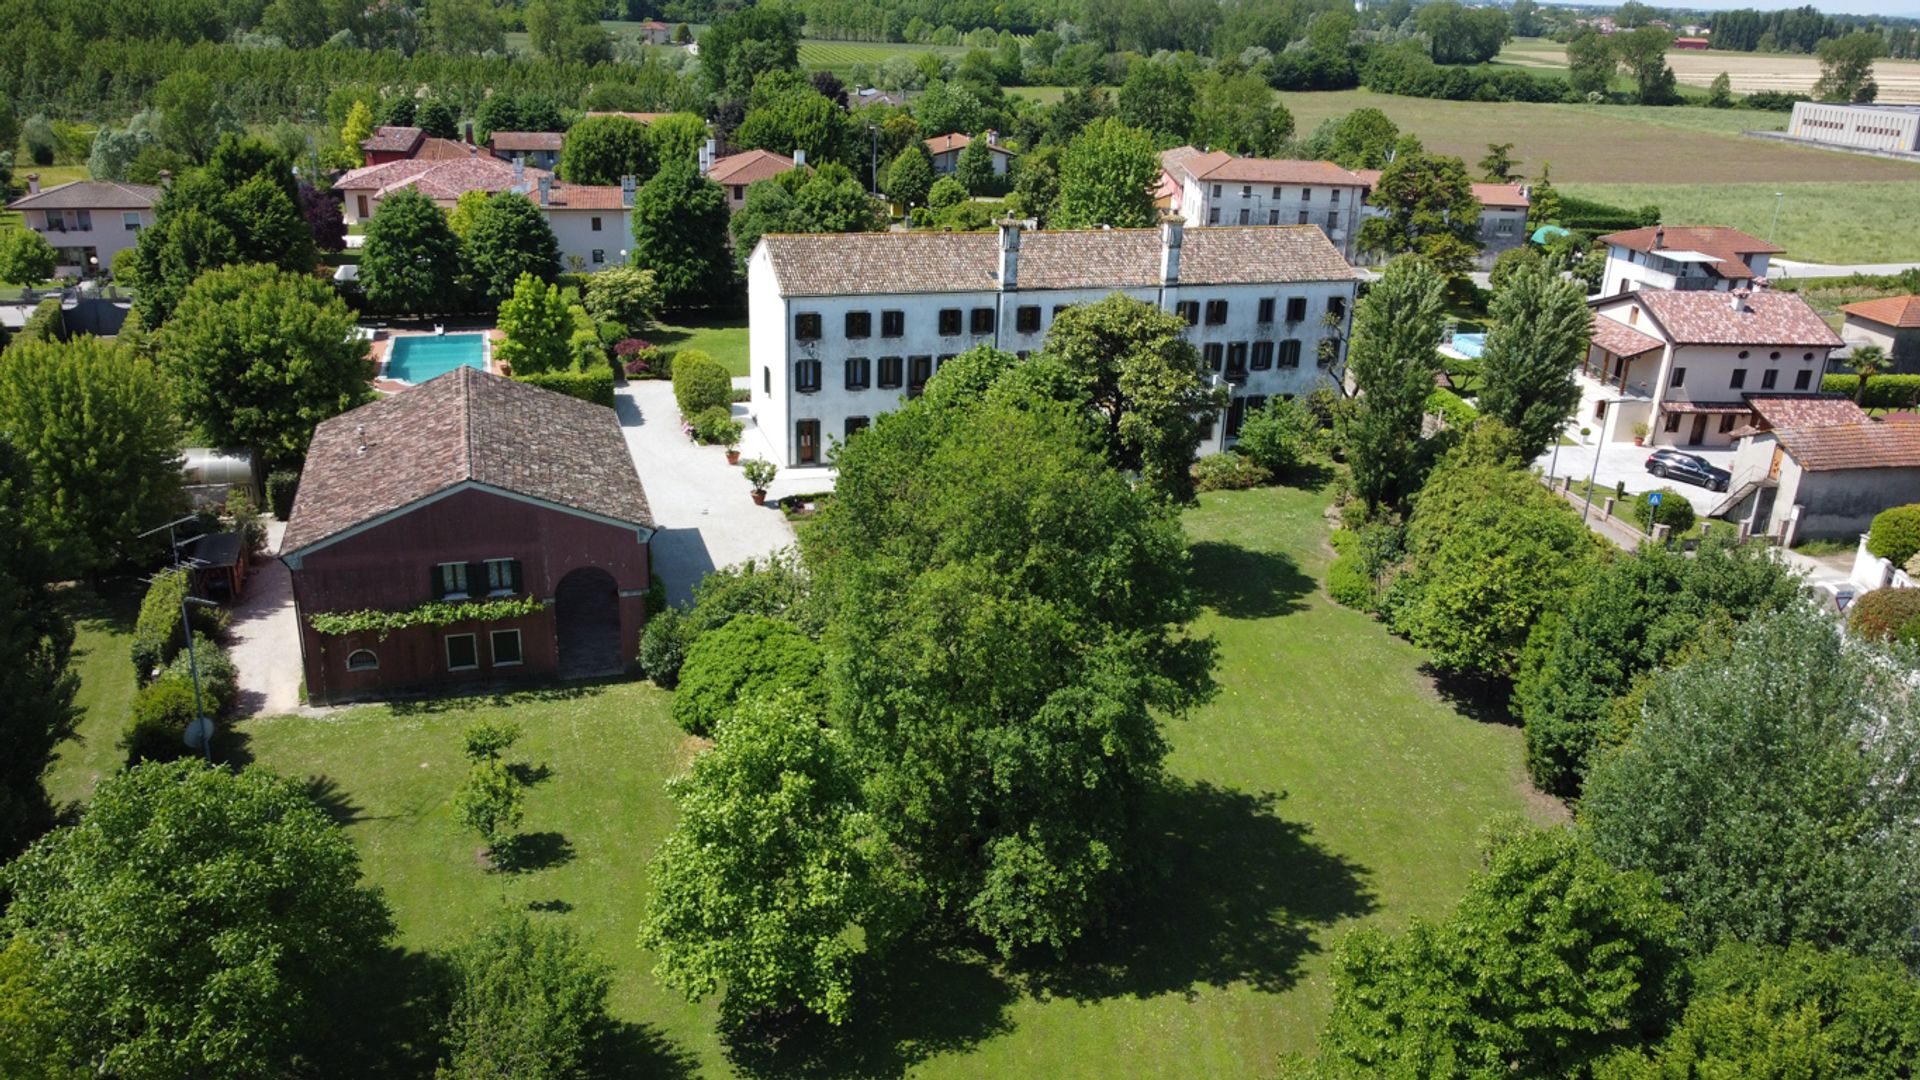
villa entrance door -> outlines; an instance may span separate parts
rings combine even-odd
[[[1688,445],[1699,445],[1704,441],[1709,417],[1705,414],[1695,414],[1688,441]]]
[[[597,567],[580,567],[561,578],[555,590],[555,615],[558,650],[558,676],[569,679],[618,674],[624,666],[620,648],[621,630],[617,584],[611,574]]]

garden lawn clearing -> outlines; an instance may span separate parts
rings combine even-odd
[[[1920,216],[1894,209],[1920,205],[1920,166],[1902,166],[1913,170],[1913,180],[1888,182],[1708,183],[1688,184],[1566,184],[1564,192],[1621,206],[1659,205],[1664,224],[1714,224],[1734,227],[1765,240],[1770,234],[1791,259],[1830,264],[1867,264],[1920,261]],[[1780,193],[1777,231],[1774,226],[1775,192]]]
[[[1436,690],[1419,652],[1365,616],[1331,604],[1319,590],[1329,558],[1325,493],[1278,488],[1208,494],[1185,516],[1205,612],[1195,628],[1219,641],[1219,697],[1187,719],[1168,721],[1170,786],[1147,807],[1168,871],[1126,908],[1113,942],[1021,979],[971,951],[911,946],[872,984],[842,1042],[820,1050],[822,1075],[1103,1076],[1171,1077],[1267,1075],[1282,1052],[1309,1051],[1329,1007],[1331,951],[1349,929],[1366,921],[1401,928],[1413,914],[1439,916],[1456,901],[1477,861],[1478,835],[1492,819],[1515,812],[1554,821],[1559,811],[1525,784],[1519,729],[1467,717]],[[734,1068],[714,1030],[715,1004],[689,1005],[656,982],[634,939],[649,890],[645,868],[675,819],[662,787],[700,747],[669,719],[670,695],[639,682],[245,721],[232,755],[307,781],[359,846],[367,877],[386,892],[408,949],[443,946],[500,905],[536,908],[572,925],[615,970],[612,1009],[647,1043],[648,1075],[728,1075]],[[463,774],[461,728],[485,718],[512,718],[526,733],[508,756],[536,770],[523,824],[530,868],[506,875],[482,868],[477,838],[456,825],[449,801]],[[89,683],[126,674],[123,645],[108,666],[83,668]],[[89,688],[97,708],[124,708]]]
[[[746,317],[740,316],[729,318],[708,318],[681,324],[657,323],[640,333],[645,339],[670,354],[689,349],[704,350],[723,364],[734,378],[749,375],[749,334]]]

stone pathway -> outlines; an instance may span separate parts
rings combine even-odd
[[[230,655],[237,668],[239,688],[237,710],[239,716],[278,715],[296,711],[303,672],[289,571],[273,554],[277,550],[285,528],[284,522],[268,522],[267,550],[252,567],[241,603],[233,609],[230,627]]]

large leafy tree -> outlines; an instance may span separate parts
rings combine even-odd
[[[1410,136],[1398,143],[1394,160],[1387,165],[1367,202],[1382,212],[1365,220],[1357,240],[1364,250],[1394,255],[1406,253],[1418,254],[1450,278],[1467,274],[1478,251],[1480,205],[1473,193],[1471,178],[1460,158],[1427,154]]]
[[[1268,156],[1278,153],[1294,132],[1294,118],[1288,110],[1277,102],[1268,83],[1252,73],[1224,74],[1209,72],[1201,78],[1193,135],[1196,141],[1212,148],[1243,155]]]
[[[138,534],[174,518],[180,505],[179,430],[166,380],[154,366],[123,349],[89,336],[66,343],[18,341],[0,355],[0,436],[11,440],[28,476],[19,505],[29,532],[51,546],[65,571],[97,571],[134,547]]]
[[[73,640],[73,628],[48,585],[61,575],[26,520],[29,473],[11,444],[0,434],[0,655],[9,658],[0,668],[0,699],[8,703],[0,713],[0,864],[11,858],[53,823],[53,809],[40,780],[58,744],[71,732],[79,716],[72,704],[78,682],[67,666]]]
[[[280,1073],[325,1030],[325,1001],[340,983],[351,979],[393,931],[380,896],[362,886],[354,846],[297,784],[257,768],[235,773],[188,760],[140,765],[102,780],[78,824],[54,830],[1,872],[13,898],[2,924],[7,933],[39,950],[46,992],[62,1020],[57,1043],[70,1063],[131,1080],[181,1077],[244,1078]]]
[[[1654,678],[1645,692],[1640,721],[1628,741],[1590,770],[1581,809],[1597,850],[1617,865],[1654,872],[1668,896],[1685,909],[1688,938],[1697,949],[1728,940],[1781,944],[1806,941],[1913,964],[1920,959],[1920,938],[1913,933],[1920,898],[1920,740],[1920,706],[1908,682],[1910,670],[1873,647],[1836,633],[1830,619],[1806,605],[1741,626],[1727,651],[1708,650]]]
[[[1155,217],[1152,192],[1159,176],[1159,160],[1149,133],[1111,117],[1088,127],[1071,142],[1061,157],[1057,198],[1053,207],[1051,225],[1058,228],[1119,227],[1143,227],[1153,224]]]
[[[798,233],[827,233],[877,231],[886,228],[887,218],[878,202],[860,187],[850,170],[836,163],[811,172],[792,170],[777,177],[749,185],[745,205],[732,215],[728,226],[733,237],[735,254],[743,268],[760,237],[771,232]]]
[[[1760,547],[1709,541],[1692,556],[1662,547],[1646,547],[1595,568],[1577,594],[1547,613],[1528,638],[1519,666],[1513,703],[1525,723],[1528,769],[1539,787],[1562,796],[1574,796],[1599,750],[1626,737],[1614,722],[1615,703],[1630,692],[1635,682],[1697,643],[1739,621],[1785,608],[1799,596],[1800,581],[1792,569]]]
[[[0,235],[0,281],[21,285],[36,285],[52,277],[58,263],[57,251],[38,231],[22,228],[16,228]]]
[[[1591,852],[1570,829],[1524,832],[1498,841],[1455,910],[1438,924],[1418,918],[1398,937],[1367,927],[1347,937],[1334,963],[1334,1009],[1320,1040],[1327,1056],[1365,1076],[1456,1078],[1584,1075],[1594,1061],[1662,1030],[1677,986],[1679,910],[1661,900],[1649,874],[1617,871]]]
[[[1347,113],[1335,126],[1330,151],[1331,160],[1347,169],[1384,169],[1389,155],[1400,135],[1399,127],[1378,108],[1364,107]]]
[[[1673,40],[1673,32],[1664,26],[1646,25],[1622,34],[1615,35],[1610,39],[1616,54],[1635,81],[1635,102],[1644,105],[1663,105],[1678,100],[1675,88],[1675,75],[1666,60],[1666,53]]]
[[[923,145],[916,141],[903,148],[888,166],[883,187],[889,199],[906,209],[925,204],[934,179],[931,163]]]
[[[816,711],[795,694],[748,700],[718,726],[713,747],[695,758],[689,774],[669,785],[682,819],[656,856],[650,877],[654,887],[639,939],[658,956],[656,975],[694,1000],[726,987],[721,1016],[731,1027],[756,1015],[803,1008],[839,1024],[851,1014],[855,962],[861,951],[855,930],[866,929],[870,940],[884,937],[900,908],[886,886],[886,862],[874,821],[862,806],[858,771],[845,734],[823,726]]]
[[[1093,415],[1103,436],[1108,460],[1119,470],[1137,472],[1147,487],[1177,503],[1192,499],[1191,467],[1204,417],[1220,408],[1219,394],[1210,388],[1200,354],[1187,338],[1185,320],[1154,305],[1116,293],[1096,303],[1070,307],[1059,315],[1050,328],[1042,358],[1063,371],[1062,388],[1070,400],[1083,404]]]
[[[286,160],[274,154],[255,161],[246,144],[226,140],[206,171],[177,180],[156,206],[154,227],[142,231],[131,263],[139,309],[147,325],[158,329],[170,316],[189,286],[204,272],[235,263],[266,263],[295,274],[311,273],[318,258],[313,231],[302,211]],[[249,174],[243,170],[252,163],[260,170]]]
[[[1483,383],[1477,403],[1483,413],[1506,424],[1516,434],[1522,459],[1530,461],[1552,444],[1582,398],[1572,372],[1586,355],[1591,335],[1591,316],[1581,286],[1554,273],[1542,261],[1522,268],[1506,279],[1488,307],[1493,324],[1486,339],[1482,360]]]
[[[610,984],[608,966],[592,957],[569,927],[514,911],[502,911],[451,952],[449,962],[452,1003],[446,1027],[447,1058],[437,1076],[450,1080],[481,1080],[508,1076],[521,1080],[587,1080],[593,1076],[597,1043],[613,1026],[606,1007]]]
[[[755,6],[742,7],[716,20],[699,38],[699,61],[701,81],[708,93],[718,98],[745,100],[757,79],[763,72],[797,69],[801,13],[782,6]]]
[[[1172,61],[1139,60],[1132,64],[1118,95],[1118,117],[1124,124],[1146,130],[1162,145],[1174,145],[1187,141],[1193,133],[1197,99],[1194,83],[1183,64]]]
[[[1814,94],[1819,100],[1837,102],[1871,102],[1877,95],[1877,86],[1872,78],[1874,60],[1887,55],[1886,39],[1880,32],[1857,30],[1846,35],[1821,41],[1816,50],[1822,73],[1814,88]]]
[[[731,296],[734,264],[725,242],[728,220],[726,198],[720,187],[700,174],[695,162],[668,162],[639,190],[633,212],[634,262],[655,270],[665,306],[677,308],[718,304]]]
[[[981,196],[996,194],[1002,178],[994,171],[994,151],[985,136],[973,138],[956,159],[954,176],[967,190],[970,195]]]
[[[653,149],[646,126],[631,117],[609,115],[585,117],[567,131],[558,167],[558,176],[571,183],[589,185],[617,185],[624,176],[633,176],[642,181],[653,172]]]
[[[1382,277],[1355,308],[1347,368],[1359,395],[1348,429],[1349,454],[1355,493],[1372,508],[1396,506],[1418,487],[1419,436],[1426,403],[1439,367],[1438,348],[1444,304],[1444,279],[1423,260],[1402,257],[1389,265]]]
[[[181,70],[168,75],[155,87],[153,101],[161,115],[160,136],[166,145],[196,163],[206,162],[214,150],[223,132],[233,130],[236,126],[231,114],[220,101],[210,78],[204,73],[193,70]]]
[[[851,139],[847,113],[794,74],[764,77],[756,88],[745,116],[731,140],[744,149],[763,149],[790,156],[801,150],[810,164],[842,162],[849,156]]]
[[[355,316],[325,283],[313,277],[284,273],[269,266],[243,265],[208,272],[192,285],[159,338],[159,356],[185,418],[219,445],[255,446],[268,468],[298,467],[316,424],[370,399],[367,346],[353,331]]]
[[[546,215],[525,195],[503,191],[488,197],[474,213],[461,245],[472,288],[485,303],[497,306],[511,294],[520,278],[526,274],[551,283],[561,270],[558,244]]]
[[[370,304],[380,310],[392,312],[437,313],[457,308],[460,295],[460,243],[450,228],[446,216],[427,196],[409,188],[384,197],[366,226],[360,265],[360,281]]]
[[[497,354],[517,375],[533,374],[566,368],[572,360],[568,342],[575,327],[565,299],[556,285],[542,281],[530,274],[523,274],[517,281],[509,298],[499,306],[498,325],[505,336],[495,349]]]
[[[1584,97],[1592,95],[1604,95],[1608,92],[1619,62],[1618,54],[1611,38],[1593,29],[1585,29],[1575,35],[1568,43],[1566,53],[1569,65],[1569,83],[1576,93]]]
[[[1177,513],[1111,468],[1083,411],[1035,394],[1010,356],[993,354],[994,363],[949,361],[922,396],[839,449],[836,497],[800,537],[815,590],[833,616],[826,634],[832,718],[860,759],[870,811],[899,857],[903,885],[946,919],[966,924],[1006,952],[1063,946],[1100,927],[1141,861],[1141,798],[1158,777],[1166,748],[1157,717],[1186,710],[1210,694],[1211,644],[1182,636],[1194,609]]]

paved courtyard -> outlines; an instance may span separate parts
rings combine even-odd
[[[678,605],[691,601],[693,587],[707,572],[778,550],[794,543],[794,531],[782,512],[770,504],[780,496],[830,490],[834,474],[828,469],[782,469],[769,489],[767,506],[756,506],[740,467],[727,465],[722,448],[696,445],[680,431],[680,417],[669,382],[636,381],[617,389],[616,406],[625,437],[644,487],[657,530],[652,542],[655,570],[666,585],[670,601]],[[773,456],[765,441],[750,423],[742,443],[743,457]],[[744,406],[735,405],[735,417],[745,421]]]
[[[1631,494],[1668,486],[1683,494],[1700,514],[1704,515],[1725,498],[1724,494],[1675,480],[1660,479],[1645,471],[1645,462],[1653,448],[1618,442],[1601,446],[1595,441],[1580,442],[1576,434],[1576,445],[1551,448],[1535,460],[1534,465],[1550,475],[1571,477],[1576,485],[1594,475],[1597,487],[1596,499],[1603,498],[1605,490],[1622,481]],[[1734,454],[1732,450],[1681,448],[1686,452],[1696,454],[1717,467],[1730,469]]]

